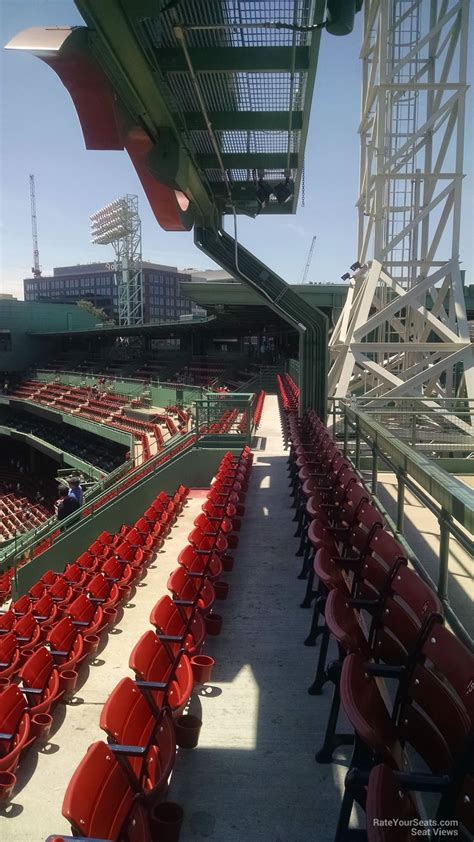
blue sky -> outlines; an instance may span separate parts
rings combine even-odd
[[[126,193],[139,194],[144,259],[184,267],[207,268],[212,262],[195,247],[190,233],[165,233],[154,219],[126,152],[85,151],[79,122],[68,94],[52,70],[33,57],[0,50],[1,108],[0,143],[1,222],[0,291],[23,297],[23,278],[31,275],[32,249],[28,174],[35,173],[36,184],[40,262],[45,274],[55,266],[92,261],[107,261],[113,256],[110,248],[90,244],[89,215],[110,201]],[[289,282],[299,282],[313,235],[318,235],[308,280],[317,282],[336,281],[355,259],[357,224],[355,205],[358,187],[359,147],[357,129],[359,119],[361,74],[359,59],[361,15],[357,15],[357,27],[350,37],[336,38],[323,34],[306,157],[306,205],[293,216],[251,219],[239,217],[239,239]],[[23,28],[48,25],[76,25],[84,23],[71,0],[0,0],[0,29],[2,46]],[[472,279],[472,175],[473,143],[468,140],[466,147],[463,220],[463,264]],[[467,139],[472,138],[472,107],[468,109]]]

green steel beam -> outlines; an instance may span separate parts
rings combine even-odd
[[[76,0],[76,6],[91,31],[89,36],[92,49],[115,88],[139,124],[144,125],[153,140],[159,142],[161,128],[172,128],[178,138],[178,131],[170,112],[160,91],[160,80],[158,71],[153,69],[144,52],[122,3],[117,0]],[[188,184],[179,186],[194,202],[198,212],[206,219],[212,219],[215,212],[214,205],[192,160],[190,160],[188,170]]]
[[[242,111],[214,112],[209,112],[209,118],[214,130],[219,131],[287,131],[289,123],[289,111]],[[203,116],[200,112],[183,112],[181,116],[189,130],[206,130],[206,125]],[[297,131],[302,129],[303,121],[303,111],[294,111],[292,115],[292,130]]]
[[[290,154],[288,164],[288,155],[285,153],[223,153],[222,156],[223,163],[226,169],[285,169],[288,167],[293,169],[299,167],[299,154],[295,153]],[[219,168],[219,164],[215,155],[209,154],[202,154],[196,156],[197,163],[203,170]]]
[[[313,406],[322,419],[326,418],[327,404],[328,339],[328,320],[322,312],[305,301],[280,277],[222,229],[199,228],[195,227],[195,243],[204,252],[234,276],[253,289],[265,304],[298,332],[300,340],[300,411]]]
[[[292,64],[293,49],[289,47],[214,47],[210,48],[188,48],[193,67],[196,72],[288,72]],[[188,66],[182,49],[163,48],[156,51],[156,57],[162,72],[188,72]],[[295,48],[295,71],[307,71],[309,67],[310,51],[308,47],[300,46]]]

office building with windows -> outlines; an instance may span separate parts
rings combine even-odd
[[[118,297],[113,263],[94,263],[73,266],[54,268],[52,276],[24,279],[24,295],[25,301],[72,303],[85,299],[106,312],[109,318],[118,320]],[[142,265],[144,305],[144,319],[146,323],[177,321],[180,316],[203,311],[189,300],[181,296],[181,283],[191,282],[191,273],[178,271],[176,267],[161,265],[144,261]]]

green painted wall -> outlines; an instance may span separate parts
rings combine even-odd
[[[46,570],[52,569],[61,573],[68,563],[74,561],[95,539],[104,530],[115,533],[123,523],[131,525],[141,516],[162,489],[171,495],[182,481],[190,487],[208,487],[213,476],[226,450],[221,448],[215,450],[201,449],[194,449],[190,452],[176,457],[156,472],[145,478],[137,485],[123,493],[76,526],[72,526],[56,541],[52,547],[40,556],[22,567],[17,573],[17,593],[22,596]],[[183,536],[183,547],[186,540]]]
[[[30,336],[28,332],[36,330],[41,327],[47,330],[67,330],[88,329],[94,327],[95,319],[83,310],[73,305],[18,301],[12,300],[0,300],[0,327],[2,331],[9,330],[11,335],[11,351],[0,350],[0,371],[12,372],[25,370],[33,365],[39,365],[52,357],[58,348],[57,341],[52,338],[48,340]]]

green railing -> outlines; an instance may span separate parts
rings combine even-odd
[[[199,441],[203,444],[209,443],[216,436],[225,435],[241,439],[243,444],[250,444],[253,432],[252,417],[255,397],[254,393],[233,393],[210,393],[195,402],[195,416],[196,428],[199,432]],[[225,424],[227,419],[230,428],[224,432],[217,430],[218,425]],[[244,419],[244,425],[242,429],[237,429]]]
[[[172,456],[179,454],[193,445],[196,439],[195,431],[192,431],[178,441],[171,442],[159,453],[146,462],[136,466],[136,462],[131,470],[129,462],[107,476],[102,483],[95,487],[93,495],[87,497],[82,508],[59,523],[54,516],[44,524],[31,532],[18,536],[14,545],[10,544],[6,553],[0,562],[0,573],[5,569],[13,568],[16,576],[17,568],[20,561],[28,560],[33,557],[33,550],[39,545],[61,537],[57,535],[59,527],[66,529],[70,526],[81,526],[96,514],[105,504],[114,499],[127,488],[143,477],[147,477],[156,472],[169,462]]]
[[[462,482],[448,473],[408,443],[402,440],[384,424],[374,418],[374,413],[355,406],[353,401],[338,401],[338,407],[333,408],[333,420],[336,433],[343,441],[343,452],[360,474],[364,455],[370,456],[370,489],[377,505],[386,517],[389,525],[406,549],[408,557],[419,574],[433,586],[442,601],[447,619],[456,632],[471,649],[474,642],[449,600],[449,583],[450,539],[454,540],[467,554],[468,558],[474,559],[474,491]],[[418,558],[404,539],[405,513],[405,494],[408,489],[437,519],[439,526],[439,541],[437,575],[434,581],[422,559]],[[392,520],[378,497],[378,474],[381,469],[395,474],[397,485],[396,518]]]
[[[448,455],[461,458],[473,456],[474,452],[474,401],[463,398],[397,398],[390,401],[386,398],[369,398],[357,397],[340,403],[363,412],[377,423],[414,449],[429,456]],[[332,405],[333,423],[337,422],[338,410],[338,401],[333,400]]]
[[[17,534],[0,549],[0,571],[13,565],[15,557],[22,557],[35,546],[47,540],[58,529],[58,523],[55,514],[39,526],[25,533]],[[109,489],[113,488],[120,479],[130,471],[130,462],[125,462],[107,475],[86,492],[84,498],[84,509],[98,499]],[[136,466],[136,460],[132,463]],[[70,470],[66,472],[70,474]]]

